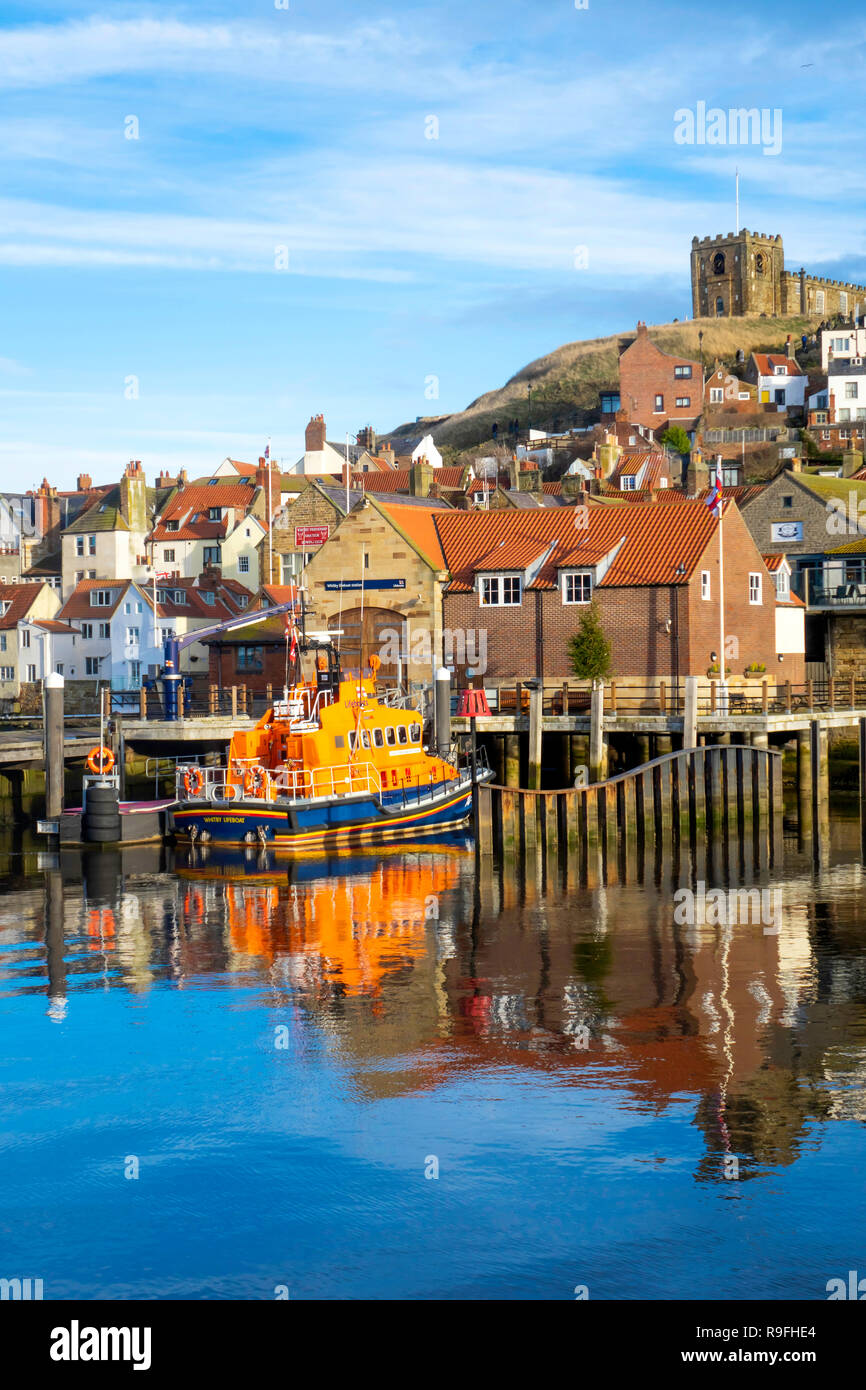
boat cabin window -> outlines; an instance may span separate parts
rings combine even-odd
[[[395,735],[395,731],[393,727],[389,726],[385,728],[385,738],[387,744],[393,746],[396,740]]]
[[[350,751],[354,751],[355,745],[355,734],[353,730],[348,733],[348,745]]]
[[[398,743],[402,744],[406,744],[408,740],[406,727],[400,724],[397,728]]]
[[[376,747],[382,747],[384,743],[383,732],[381,728],[375,727],[373,730],[373,745]]]
[[[361,730],[361,738],[362,746],[366,749],[370,749],[370,735],[368,729]]]
[[[415,743],[419,743],[421,738],[421,729],[419,724],[412,724],[410,727],[410,742]]]

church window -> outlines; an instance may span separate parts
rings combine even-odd
[[[713,272],[718,275],[721,275],[725,273],[725,257],[723,252],[717,252],[713,259]]]
[[[764,258],[762,253],[756,253],[755,264],[756,273],[760,275],[764,273]]]
[[[724,316],[724,301],[722,297],[718,297],[716,300],[716,316]]]

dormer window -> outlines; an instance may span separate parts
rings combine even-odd
[[[481,577],[479,589],[480,602],[482,606],[515,606],[521,604],[522,582],[520,575],[502,575]]]
[[[222,509],[219,507],[210,507],[208,513],[208,519],[211,521],[220,521],[222,518]]]
[[[774,368],[774,374],[778,376],[787,374],[786,367],[782,365],[777,364]]]
[[[633,475],[623,475],[620,479],[620,490],[627,491],[637,489],[637,476],[632,474]]]
[[[179,522],[176,520],[166,520],[165,525],[166,531],[175,532],[179,530]]]
[[[580,604],[584,605],[590,603],[592,598],[592,573],[588,571],[565,572],[562,577],[562,595],[563,603],[569,605]]]

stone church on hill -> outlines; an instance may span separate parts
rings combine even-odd
[[[692,240],[691,273],[693,317],[766,316],[811,315],[829,318],[837,314],[856,318],[866,310],[866,286],[811,276],[803,269],[792,271],[785,270],[782,238],[743,230],[734,234]]]

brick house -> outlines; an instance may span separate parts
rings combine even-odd
[[[569,676],[568,641],[577,629],[581,610],[594,599],[612,650],[613,669],[620,676],[648,680],[705,674],[719,645],[718,523],[703,502],[684,500],[675,506],[652,503],[590,508],[586,529],[576,531],[574,514],[498,512],[485,517],[442,514],[435,521],[450,578],[443,597],[443,626],[450,631],[484,629],[487,679]],[[776,651],[776,586],[734,502],[726,502],[724,531],[726,663],[737,678],[752,664],[763,664],[777,679],[803,680],[802,636],[793,635],[790,651]]]
[[[703,408],[703,371],[700,362],[667,354],[655,345],[648,335],[646,323],[638,322],[636,336],[621,348],[619,359],[620,394],[622,405],[630,423],[658,432],[670,425],[679,425],[688,433],[694,431]]]
[[[704,389],[704,405],[705,421],[724,415],[747,415],[757,413],[757,386],[741,380],[721,366],[717,365],[707,377]]]

